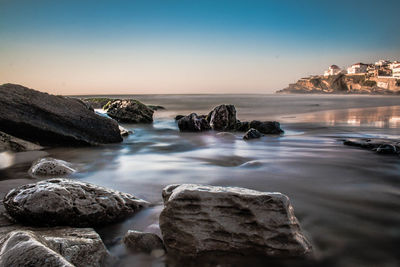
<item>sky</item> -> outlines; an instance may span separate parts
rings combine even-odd
[[[0,83],[15,83],[46,92],[65,95],[98,94],[137,94],[270,93],[283,88],[300,78],[313,74],[320,74],[332,64],[345,67],[356,62],[374,62],[380,59],[400,60],[400,1],[375,0],[351,1],[338,0],[334,1],[308,0],[299,1],[237,0],[108,0],[0,0]]]

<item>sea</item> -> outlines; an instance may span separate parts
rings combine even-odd
[[[371,151],[343,145],[343,139],[352,137],[383,138],[400,139],[400,96],[339,95],[226,95],[108,95],[117,98],[135,98],[146,104],[162,106],[166,109],[155,111],[153,124],[121,124],[132,132],[122,143],[80,148],[64,147],[47,149],[43,151],[17,153],[9,156],[8,163],[0,167],[0,198],[15,185],[37,181],[29,177],[27,172],[33,161],[39,157],[48,156],[70,162],[79,171],[71,178],[126,192],[151,202],[152,206],[121,222],[96,229],[111,253],[116,259],[112,266],[172,266],[167,256],[159,258],[126,250],[121,241],[127,230],[135,230],[159,233],[158,217],[163,207],[161,193],[163,188],[170,184],[190,183],[225,186],[235,186],[269,192],[281,192],[289,197],[297,217],[305,234],[313,244],[314,254],[312,259],[295,263],[282,260],[277,265],[289,266],[400,266],[400,157],[391,155],[380,155]],[[285,134],[268,136],[246,142],[242,138],[244,133],[234,132],[234,138],[223,138],[213,131],[197,133],[180,132],[174,119],[175,115],[186,115],[190,113],[206,114],[219,104],[235,104],[238,119],[242,121],[256,120],[269,121],[279,121]],[[100,115],[105,116],[104,111],[96,110]],[[225,266],[222,257],[219,266]]]

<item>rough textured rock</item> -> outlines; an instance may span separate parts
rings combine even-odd
[[[51,267],[56,266],[94,266],[102,266],[106,262],[111,260],[110,256],[98,234],[93,229],[87,228],[71,228],[67,227],[63,228],[30,228],[18,226],[20,227],[6,227],[0,229],[1,236],[0,241],[0,266],[47,266]]]
[[[241,132],[245,132],[249,130],[250,128],[250,122],[242,122],[238,120],[235,125],[235,130]]]
[[[130,99],[126,99],[124,100],[117,100],[111,103],[107,107],[107,115],[116,120],[120,122],[129,123],[149,123],[153,122],[153,115],[154,111],[142,103],[136,100]]]
[[[4,197],[3,202],[7,211],[13,218],[22,223],[26,224],[44,226],[66,225],[82,227],[83,226],[96,226],[116,222],[129,216],[148,204],[146,201],[137,198],[129,194],[123,193],[87,183],[66,179],[57,179],[59,178],[41,181],[34,184],[30,184],[24,185],[12,190]]]
[[[123,241],[126,246],[130,249],[137,251],[155,254],[158,256],[164,255],[164,247],[163,242],[160,237],[153,233],[146,233],[137,231],[129,230],[125,236],[124,237]]]
[[[262,134],[257,130],[252,128],[248,130],[243,137],[244,140],[248,140],[252,139],[261,138],[262,136]]]
[[[254,120],[250,122],[250,128],[253,128],[264,134],[280,134],[285,132],[280,128],[280,123],[275,121],[266,121],[262,122],[260,121]]]
[[[119,131],[117,123],[110,119],[98,115],[88,108],[88,106],[79,99],[52,95],[29,89],[20,85],[8,84],[0,85],[0,130],[16,137],[43,145],[93,145],[101,143],[113,143],[122,141]]]
[[[385,139],[377,138],[373,139],[367,138],[351,138],[343,140],[343,144],[345,145],[358,147],[374,151],[380,154],[387,154],[400,155],[400,140]]]
[[[164,242],[168,252],[189,256],[201,256],[208,253],[228,253],[246,256],[289,257],[300,257],[309,254],[312,249],[310,244],[302,232],[289,201],[288,197],[280,193],[266,193],[242,188],[207,186],[188,184],[181,185],[170,185],[163,190],[164,208],[160,215],[160,225]]]
[[[34,150],[40,150],[44,148],[40,146],[30,142],[15,137],[2,132],[0,132],[0,151],[6,150],[16,152],[20,152]]]
[[[210,127],[207,121],[203,116],[199,116],[195,113],[191,113],[191,114],[182,118],[178,120],[178,126],[180,130],[181,131],[194,132],[198,132],[210,130]]]
[[[43,158],[34,162],[29,170],[29,174],[33,177],[37,178],[44,177],[52,177],[67,176],[77,171],[73,169],[69,163],[64,161],[52,158]]]
[[[237,121],[236,116],[236,110],[234,106],[235,105],[227,105],[223,104],[225,105],[220,105],[216,107],[211,111],[207,117],[210,126],[213,130],[222,131],[231,130],[235,128],[235,125]]]
[[[176,115],[175,117],[175,121],[177,121],[186,116],[182,115]]]

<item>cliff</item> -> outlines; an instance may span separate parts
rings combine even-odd
[[[368,77],[365,75],[350,75],[338,74],[340,75],[328,76],[314,76],[307,78],[302,78],[293,84],[289,84],[287,88],[277,91],[277,93],[315,93],[338,94],[400,94],[400,80],[389,77]]]

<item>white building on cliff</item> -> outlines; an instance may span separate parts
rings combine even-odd
[[[351,66],[347,68],[347,73],[350,74],[362,74],[367,72],[368,64],[360,63],[356,63]]]
[[[332,65],[324,72],[324,76],[326,76],[337,75],[341,73],[341,69],[336,65]]]
[[[393,66],[392,71],[392,77],[396,78],[400,78],[400,64]]]

